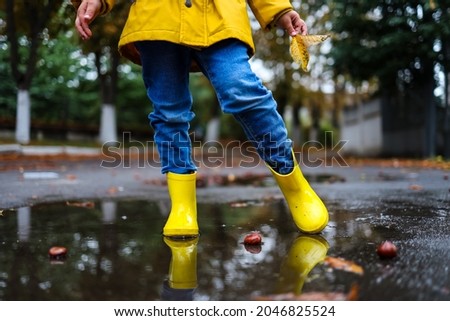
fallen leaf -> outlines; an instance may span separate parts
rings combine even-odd
[[[234,174],[230,174],[227,176],[228,182],[234,182],[236,180],[236,176]]]
[[[357,284],[353,284],[348,293],[338,292],[321,292],[315,291],[298,294],[292,293],[271,294],[263,296],[256,296],[252,297],[252,300],[259,301],[354,301],[358,300],[359,291],[359,287]]]
[[[325,257],[324,263],[329,265],[330,266],[335,269],[342,270],[349,272],[350,272],[361,275],[363,274],[363,268],[355,263],[351,261],[346,260],[342,258],[329,257]]]
[[[231,204],[230,202],[230,207],[236,208],[247,207],[249,206],[249,203],[247,202],[232,202]]]
[[[411,190],[418,191],[422,190],[424,188],[420,185],[415,184],[411,185],[410,185],[409,189]]]
[[[167,185],[166,180],[158,179],[144,179],[143,182],[144,184],[148,185],[165,186]]]
[[[68,174],[67,176],[66,174],[66,179],[69,180],[76,180],[77,178],[77,176],[73,174]]]
[[[113,186],[111,187],[107,190],[108,194],[113,195],[113,194],[117,194],[119,190],[117,187]]]
[[[347,296],[347,300],[351,301],[355,301],[358,300],[359,296],[359,285],[357,284],[353,284]]]
[[[293,60],[301,66],[304,71],[308,71],[309,56],[308,47],[314,45],[319,44],[329,38],[329,35],[297,35],[292,38],[290,46],[290,53]]]
[[[252,298],[252,300],[259,301],[346,301],[348,296],[344,293],[336,292],[309,292],[307,293],[299,294],[299,295],[292,293],[277,294],[262,296],[256,296]]]
[[[70,206],[79,207],[93,208],[95,207],[95,203],[90,201],[86,202],[71,202],[67,201],[66,204],[66,205]]]

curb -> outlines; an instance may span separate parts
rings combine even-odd
[[[23,146],[19,144],[7,144],[3,145],[0,145],[0,154],[20,154],[26,156],[46,156],[44,155],[53,156],[58,155],[81,156],[97,156],[102,154],[101,149],[99,148],[80,147],[68,146]]]

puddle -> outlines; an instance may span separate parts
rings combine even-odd
[[[427,256],[406,252],[405,247],[425,248],[428,255],[433,252],[426,240],[422,242],[414,237],[406,235],[397,238],[400,255],[393,261],[380,261],[375,252],[376,243],[389,237],[399,236],[399,230],[381,229],[382,221],[368,219],[368,211],[348,211],[336,204],[330,207],[331,219],[329,225],[321,236],[306,236],[298,233],[282,200],[247,202],[241,206],[236,203],[222,204],[198,204],[198,215],[201,234],[198,239],[181,242],[164,239],[161,233],[170,205],[167,201],[153,202],[138,200],[92,200],[82,201],[74,200],[1,211],[0,220],[0,300],[220,300],[295,299],[308,294],[311,300],[332,299],[349,299],[351,294],[362,300],[397,299],[407,298],[450,299],[448,273],[442,264],[439,269],[425,273],[412,262],[426,262]],[[364,272],[353,273],[322,263],[326,257],[342,258],[361,268]],[[242,241],[250,231],[260,231],[263,242],[259,248],[245,246]],[[67,253],[55,259],[48,254],[54,246],[66,248]],[[448,242],[438,243],[440,258],[449,258]],[[395,286],[395,277],[408,281]],[[412,281],[421,276],[418,285]],[[431,283],[429,290],[422,286]]]
[[[59,174],[55,172],[24,172],[23,174],[23,178],[26,179],[57,179],[59,178]]]
[[[0,300],[155,300],[168,299],[168,283],[178,288],[177,283],[192,283],[192,288],[196,288],[194,299],[201,300],[248,298],[254,291],[258,292],[269,279],[276,281],[277,270],[290,238],[279,239],[279,232],[272,224],[272,206],[249,206],[236,208],[230,205],[225,206],[199,205],[199,215],[201,219],[201,236],[194,245],[181,242],[169,243],[163,239],[160,232],[169,206],[168,202],[152,203],[141,201],[70,201],[2,211],[1,217],[0,256]],[[264,243],[258,255],[247,250],[242,243],[243,235],[255,229],[260,230],[264,236]],[[184,257],[189,246],[195,246],[195,267],[186,267],[180,258]],[[56,246],[67,248],[67,254],[57,260],[49,256],[49,250]],[[178,267],[183,271],[191,269],[191,277],[182,275],[181,280],[176,280],[180,272],[170,271]],[[257,270],[264,270],[265,281]],[[176,298],[179,291],[172,291]],[[296,234],[290,232],[291,239]]]

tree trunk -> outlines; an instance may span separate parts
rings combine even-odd
[[[220,133],[220,117],[218,116],[214,116],[214,117],[210,119],[207,123],[206,128],[205,142],[218,142]]]
[[[49,23],[51,15],[62,5],[56,1],[47,1],[45,5],[30,1],[20,1],[8,0],[5,2],[6,22],[6,33],[9,44],[10,56],[10,62],[12,77],[18,89],[17,99],[16,124],[16,132],[15,134],[17,143],[27,144],[30,140],[30,96],[29,91],[36,67],[36,63],[38,59],[38,50],[42,40],[41,34]],[[28,50],[28,56],[24,57],[20,49],[18,29],[20,27],[27,31],[26,37],[29,43]],[[25,11],[25,20],[18,20],[19,15],[15,13],[21,11]],[[21,60],[25,68],[21,71]],[[29,28],[22,28],[24,24]]]
[[[101,113],[100,130],[99,139],[102,144],[113,144],[117,141],[116,120],[116,109],[114,105],[105,103],[102,104]]]
[[[311,107],[312,126],[310,127],[309,136],[309,142],[311,142],[318,143],[320,127],[320,114],[319,107],[313,103]]]
[[[17,234],[20,242],[28,242],[30,237],[31,225],[31,208],[29,207],[22,207],[17,209]]]
[[[443,129],[444,135],[444,158],[448,160],[450,159],[450,73],[446,73],[446,81],[445,79],[446,86],[445,91],[446,89],[445,100],[444,123]]]
[[[450,159],[450,70],[447,69],[446,65],[444,65],[444,76],[445,74],[444,81],[445,98],[444,105],[445,108],[444,113],[444,117],[443,121],[444,121],[443,127],[444,139],[444,150],[443,154],[445,159]],[[450,61],[450,41],[444,41],[443,47],[444,49],[444,56],[446,61]]]
[[[102,74],[102,67],[101,62],[102,56],[101,50],[95,51],[97,70],[99,77],[102,102],[100,123],[99,138],[100,143],[105,144],[114,144],[117,140],[117,131],[116,108],[115,104],[118,84],[118,73],[117,69],[119,64],[120,58],[118,51],[114,49],[111,49],[110,56],[111,64],[110,68],[106,73]]]
[[[436,105],[434,97],[434,75],[432,67],[428,67],[423,77],[425,81],[424,85],[425,109],[425,146],[424,157],[432,158],[436,156],[437,119],[437,114]]]
[[[28,90],[19,89],[17,93],[17,101],[16,122],[16,126],[15,137],[17,142],[23,144],[28,144],[30,141],[30,111],[31,107],[30,100],[30,95]]]

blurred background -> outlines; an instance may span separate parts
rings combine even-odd
[[[450,158],[450,0],[309,1],[291,1],[307,24],[310,34],[327,34],[332,37],[321,44],[310,48],[309,72],[305,72],[292,59],[289,52],[290,37],[281,30],[262,31],[250,12],[257,51],[251,62],[255,71],[272,91],[297,148],[305,148],[312,144],[330,150],[340,141],[346,141],[341,152],[350,155],[372,157]],[[68,1],[36,0],[0,0],[0,145],[73,145],[98,147],[113,142],[122,142],[125,132],[129,141],[151,142],[153,133],[146,118],[152,107],[146,96],[139,67],[121,58],[117,50],[117,44],[131,1],[119,0],[110,15],[97,18],[93,25],[94,38],[86,42],[81,41],[74,29],[75,10]],[[245,139],[244,133],[232,117],[221,112],[213,90],[202,73],[193,73],[190,78],[196,117],[191,127],[195,140],[203,142],[240,140]]]

